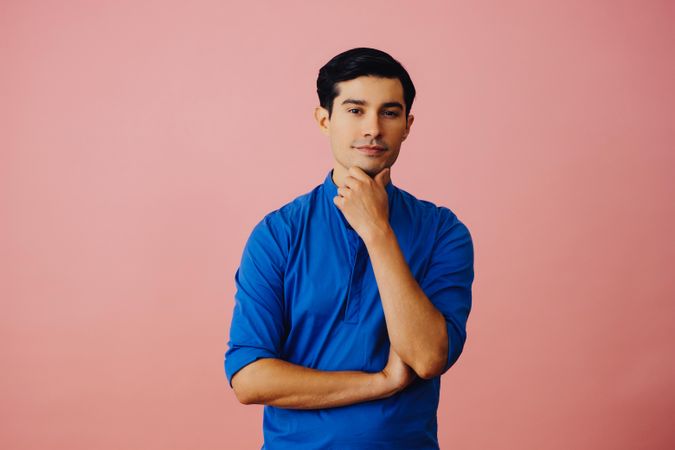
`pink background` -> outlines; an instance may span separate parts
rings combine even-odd
[[[412,109],[417,119],[392,171],[393,183],[419,197],[450,207],[471,229],[475,247],[474,302],[465,350],[458,363],[443,377],[438,436],[443,449],[663,449],[675,447],[675,365],[674,198],[675,140],[675,2],[667,1],[316,2],[4,1],[0,5],[0,286],[1,306],[0,446],[4,449],[253,449],[262,445],[262,406],[240,406],[225,380],[223,358],[233,304],[234,276],[246,238],[261,216],[320,184],[333,164],[329,144],[312,119],[317,70],[335,54],[359,45],[385,49],[406,66],[419,92]]]

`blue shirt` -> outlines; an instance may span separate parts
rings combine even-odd
[[[322,184],[265,216],[253,229],[244,248],[240,266],[235,274],[236,295],[224,367],[230,387],[233,375],[246,365],[261,358],[278,358],[306,367],[327,371],[354,370],[374,373],[382,370],[387,363],[390,344],[377,284],[365,244],[333,202],[337,189],[330,170]],[[440,380],[440,376],[427,380],[418,377],[402,391],[387,398],[326,409],[290,409],[265,405],[263,419],[264,449],[438,449],[437,426]],[[466,339],[466,325],[471,306],[471,287],[474,276],[472,239],[467,228],[450,209],[417,198],[390,183],[386,185],[389,204],[389,221],[413,276],[432,303],[445,316],[449,341],[448,359],[443,374],[458,360]]]

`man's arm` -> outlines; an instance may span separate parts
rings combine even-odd
[[[264,404],[283,408],[310,409],[336,407],[386,397],[394,393],[393,389],[388,388],[381,373],[370,373],[355,371],[321,371],[293,364],[278,358],[264,358],[248,365],[235,374],[231,382],[238,400],[244,404]]]
[[[411,366],[421,378],[428,379],[442,374],[455,362],[462,350],[466,336],[465,326],[471,305],[471,286],[473,279],[473,248],[470,234],[465,226],[445,209],[427,274],[420,286],[414,278],[402,253],[393,230],[389,224],[373,230],[364,240],[370,256],[380,295],[391,344],[406,363]]]
[[[371,373],[356,371],[323,371],[304,367],[276,358],[268,358],[260,359],[245,366],[232,376],[232,385],[240,402],[244,404],[264,404],[283,408],[304,409],[329,408],[341,406],[388,397],[401,390],[414,380],[414,372],[390,349],[389,361],[383,371],[376,373]]]
[[[390,180],[389,169],[385,168],[372,178],[357,166],[352,166],[333,200],[350,224],[363,240],[368,250],[379,291],[391,344],[405,363],[412,367],[419,376],[426,379],[441,375],[455,362],[462,350],[466,337],[466,323],[471,306],[471,286],[473,279],[473,248],[470,233],[449,209],[443,207],[439,208],[439,221],[433,250],[427,272],[419,285],[413,276],[399,246],[397,238],[389,222],[387,185]]]
[[[442,370],[447,359],[448,341],[445,318],[426,296],[412,275],[399,246],[397,239],[391,227],[387,227],[378,233],[374,233],[364,242],[368,250],[377,283],[391,344],[406,363],[410,365],[421,378],[428,379],[438,375]]]

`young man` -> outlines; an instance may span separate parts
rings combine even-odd
[[[320,130],[329,137],[335,164],[319,186],[265,216],[254,228],[246,244],[235,278],[237,291],[225,361],[226,376],[238,399],[245,404],[264,404],[264,449],[438,449],[436,414],[439,400],[440,378],[457,360],[465,343],[473,277],[473,243],[468,229],[450,209],[419,199],[392,184],[389,173],[415,118],[410,112],[416,91],[406,70],[387,53],[369,48],[356,48],[337,55],[319,71],[317,87],[320,103],[314,114]]]

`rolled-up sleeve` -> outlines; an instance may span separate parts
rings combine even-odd
[[[232,377],[245,366],[261,358],[279,358],[281,351],[282,340],[284,336],[283,303],[283,286],[285,259],[284,246],[268,215],[255,226],[248,239],[243,252],[240,265],[235,274],[235,303],[232,316],[228,344],[224,359],[224,366],[228,383],[232,388]]]
[[[448,338],[448,350],[447,361],[442,373],[443,375],[457,361],[463,349],[466,338],[466,326],[472,303],[472,285],[474,277],[474,254],[472,238],[468,229],[448,208],[440,207],[441,217],[430,261],[426,273],[420,286],[429,299],[445,318]]]

